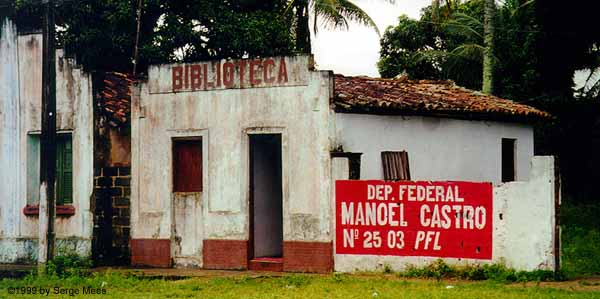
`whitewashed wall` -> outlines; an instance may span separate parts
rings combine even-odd
[[[502,264],[520,270],[535,270],[539,269],[554,270],[556,266],[555,238],[560,236],[555,230],[556,221],[555,208],[555,202],[557,198],[555,180],[554,158],[547,156],[536,156],[531,161],[531,168],[530,181],[512,182],[495,186],[493,194],[493,247],[491,260],[483,260],[452,258],[443,258],[446,263],[453,265],[470,265],[492,263]],[[334,270],[343,272],[364,271],[380,271],[387,267],[400,272],[410,266],[426,266],[439,258],[433,257],[412,257],[390,256],[334,254]],[[346,179],[348,174],[339,170],[333,173],[335,179]]]
[[[285,241],[331,241],[329,195],[330,159],[329,155],[330,143],[329,125],[332,114],[329,107],[331,73],[309,71],[307,85],[168,93],[151,93],[153,81],[141,84],[133,99],[132,122],[132,186],[131,211],[132,239],[172,239],[173,210],[172,203],[172,137],[201,136],[203,143],[203,191],[200,196],[202,211],[195,216],[203,223],[203,236],[197,235],[198,240],[211,239],[248,240],[248,226],[249,171],[248,162],[248,133],[282,133],[283,229]],[[158,73],[171,71],[169,65],[151,67],[149,77],[154,79]],[[295,65],[294,59],[308,59],[300,56],[289,61],[287,65]]]
[[[0,127],[0,262],[10,262],[16,260],[17,254],[16,238],[19,237],[19,221],[20,209],[18,205],[19,199],[19,182],[20,178],[17,174],[20,167],[20,149],[19,136],[20,132],[19,117],[20,106],[19,99],[19,73],[17,61],[18,50],[16,26],[7,19],[0,19]]]
[[[487,121],[475,121],[415,116],[390,116],[336,113],[335,117],[336,135],[336,146],[342,146],[344,151],[363,153],[361,160],[361,179],[383,179],[381,151],[397,151],[406,150],[408,153],[412,180],[451,180],[501,182],[501,138],[516,138],[516,167],[515,172],[516,180],[528,180],[530,171],[530,162],[533,155],[533,130],[530,125]]]
[[[32,194],[32,185],[39,181],[39,171],[30,165],[39,159],[38,152],[29,145],[32,136],[40,136],[41,122],[42,34],[17,35],[15,26],[8,20],[3,19],[0,40],[0,140],[2,144],[0,159],[0,226],[0,263],[31,262],[37,260],[38,217],[24,215],[23,210]],[[90,200],[93,190],[93,117],[91,76],[75,66],[75,62],[64,57],[60,49],[57,53],[57,130],[62,133],[71,133],[73,149],[73,205],[75,209],[75,215],[68,217],[57,217],[56,228],[58,252],[75,252],[86,256],[91,254],[92,216],[90,209]]]

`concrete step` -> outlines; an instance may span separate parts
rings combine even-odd
[[[275,258],[270,257],[266,258],[257,258],[250,260],[249,265],[249,270],[260,271],[268,271],[279,272],[283,271],[283,259],[281,258]]]

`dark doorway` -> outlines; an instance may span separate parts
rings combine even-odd
[[[516,140],[508,138],[502,138],[502,182],[510,182],[515,180],[515,146]]]
[[[250,214],[251,234],[250,238],[251,244],[251,259],[276,259],[282,257],[283,245],[282,193],[282,157],[281,134],[250,134],[249,138],[250,182]]]

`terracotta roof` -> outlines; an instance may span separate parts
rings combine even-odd
[[[509,120],[530,120],[551,118],[552,116],[548,113],[529,106],[457,86],[451,81],[415,80],[401,79],[387,79],[363,77],[348,77],[341,75],[335,75],[335,93],[332,102],[335,112],[350,113],[427,115],[474,119]]]
[[[130,87],[133,81],[129,75],[115,72],[108,73],[105,73],[103,81],[103,86],[99,94],[98,103],[101,113],[107,117],[107,120],[110,125],[116,127],[126,124],[130,120],[131,98]]]

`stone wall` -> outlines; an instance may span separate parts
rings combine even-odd
[[[94,228],[94,258],[101,264],[128,264],[130,259],[129,239],[130,233],[130,186],[131,174],[130,167],[100,167],[95,169],[95,174],[94,181],[95,185]]]

